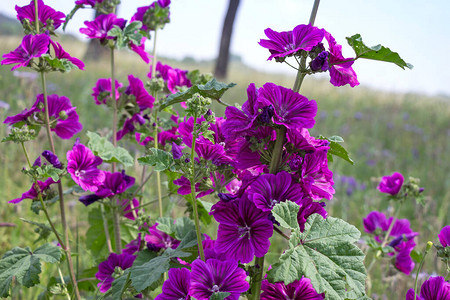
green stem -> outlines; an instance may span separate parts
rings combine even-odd
[[[422,259],[416,272],[416,275],[414,287],[414,300],[416,300],[417,296],[418,280],[419,274],[424,264],[425,260],[425,258],[427,254],[431,248],[433,244],[429,241],[423,253]]]
[[[112,139],[114,147],[117,147],[117,134],[118,112],[118,108],[116,96],[115,73],[115,66],[114,47],[111,47],[110,55],[111,61],[110,59],[111,75],[111,95],[113,107],[113,135]],[[119,215],[118,211],[116,208],[116,203],[114,203],[114,199],[111,199],[111,203],[113,218],[113,222],[115,246],[115,253],[121,254],[122,249],[121,238],[120,226]],[[114,161],[112,164],[112,173],[116,172],[116,164]]]
[[[399,213],[403,203],[403,200],[400,200],[400,202],[396,210],[392,221],[386,233],[382,243],[381,246],[381,248],[385,247],[387,243],[394,226],[396,221],[398,218]],[[377,259],[381,256],[382,252],[381,250],[378,250],[375,256],[376,260]]]
[[[114,252],[112,248],[110,235],[109,234],[108,222],[106,216],[103,202],[100,206],[101,210],[101,213],[103,222],[103,226],[105,234],[106,243],[109,253],[113,253]]]
[[[39,34],[39,24],[38,7],[38,1],[36,0],[34,0],[35,8],[35,20],[36,34]]]
[[[73,283],[76,299],[81,299],[76,281],[76,278],[73,265],[70,248],[67,227],[67,223],[65,209],[65,205],[64,201],[62,184],[60,180],[57,183],[58,189],[61,221],[64,240],[63,244],[60,243],[66,253],[67,258],[67,262],[70,274],[71,279]],[[50,126],[47,91],[46,86],[46,78],[45,73],[41,70],[41,81],[43,90],[45,122],[45,126],[47,135],[50,145],[52,151],[56,156],[56,152]]]
[[[202,240],[199,221],[197,202],[195,188],[195,149],[197,134],[196,127],[197,115],[194,116],[193,135],[191,153],[191,167],[192,175],[190,179],[191,188],[191,192],[193,204],[194,216],[195,225],[196,229],[197,241],[201,260],[205,261],[205,257],[203,248],[202,244]]]
[[[157,30],[155,27],[154,36],[154,40],[152,54],[152,69],[151,78],[152,80],[155,76],[156,78],[156,70],[157,58],[156,54],[157,36]]]

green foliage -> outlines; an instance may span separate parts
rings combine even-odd
[[[24,248],[16,247],[5,253],[5,254],[0,261],[0,297],[8,297],[11,283],[14,276],[18,283],[26,287],[32,287],[40,282],[39,275],[41,272],[41,265],[40,261],[42,260],[49,263],[56,263],[60,261],[61,257],[61,250],[59,247],[49,244],[45,244],[37,248],[34,252],[28,247]]]
[[[130,269],[126,269],[122,275],[114,280],[111,285],[111,293],[112,299],[122,299],[122,296],[131,282],[129,278],[130,278]]]
[[[210,300],[223,300],[231,294],[232,293],[226,292],[216,292],[218,293],[214,293],[210,296]]]
[[[59,71],[63,73],[65,73],[69,72],[74,69],[78,69],[78,67],[70,61],[69,60],[64,58],[60,59],[56,57],[54,58],[50,57],[50,55],[46,54],[42,56],[47,62],[51,69],[55,71]]]
[[[184,258],[192,256],[192,254],[183,250],[191,248],[197,245],[196,235],[195,231],[189,231],[183,238],[177,249],[166,249],[162,255],[152,258],[143,264],[137,265],[136,260],[131,270],[131,279],[133,287],[138,291],[142,291],[153,284],[160,279],[163,274],[169,270],[170,266],[170,262],[178,257],[182,257]],[[141,258],[138,262],[142,262]]]
[[[123,164],[125,166],[132,166],[134,161],[133,157],[129,153],[127,150],[121,147],[114,147],[114,145],[105,138],[100,136],[96,133],[87,131],[87,135],[89,138],[88,147],[92,150],[94,154],[98,156],[104,160],[104,162],[111,163],[115,162]]]
[[[397,52],[394,52],[387,48],[379,44],[375,46],[371,47],[366,46],[363,42],[360,34],[356,34],[346,38],[349,44],[353,49],[357,57],[355,58],[363,58],[394,63],[403,69],[406,67],[412,70],[413,66],[411,64],[407,63],[401,58]]]
[[[282,227],[293,230],[299,230],[299,225],[297,219],[297,215],[299,211],[299,205],[294,202],[287,200],[288,201],[278,203],[272,208],[272,213],[275,218],[277,222],[278,221]]]
[[[170,169],[171,171],[175,171],[172,168],[174,161],[172,154],[163,150],[154,148],[150,148],[149,150],[149,154],[143,157],[138,158],[138,162],[142,165],[153,166],[155,171],[164,171]]]
[[[282,281],[288,284],[304,276],[311,279],[311,282],[318,293],[325,293],[329,299],[358,299],[365,295],[365,268],[363,263],[364,255],[360,249],[354,243],[360,238],[360,232],[353,226],[340,219],[330,217],[323,219],[320,215],[314,214],[308,218],[304,232],[295,231],[292,236],[287,250],[281,256],[279,260],[268,273],[268,279],[272,282]]]
[[[165,101],[160,104],[160,110],[161,110],[168,106],[185,101],[191,98],[197,93],[204,97],[210,98],[212,99],[219,100],[228,89],[236,85],[233,83],[227,84],[219,82],[214,78],[205,84],[200,84],[194,85],[185,91],[176,93],[168,96]]]
[[[136,45],[140,45],[143,34],[139,31],[142,26],[142,22],[138,21],[134,21],[128,25],[122,30],[119,26],[115,25],[108,33],[108,36],[116,37],[116,45],[118,49],[126,47],[131,43]]]
[[[206,225],[210,224],[212,220],[212,216],[210,215],[209,214],[209,210],[206,208],[210,206],[203,204],[207,202],[205,202],[198,199],[194,200],[197,201],[197,205],[199,217],[200,221],[201,221]],[[194,201],[191,193],[187,195],[184,195],[184,197],[188,203],[188,212],[192,212]]]
[[[326,140],[330,142],[329,148],[330,146],[330,148],[327,153],[327,157],[328,161],[333,162],[333,155],[341,158],[353,165],[354,165],[354,161],[349,157],[349,153],[348,152],[344,147],[339,144],[344,142],[343,138],[339,136],[333,136],[328,138],[322,137],[324,136],[319,136],[319,139]]]

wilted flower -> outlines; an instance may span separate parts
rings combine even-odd
[[[69,55],[70,54],[66,52],[58,42],[55,42],[50,39],[50,43],[51,43],[54,49],[56,58],[61,59],[66,59],[76,66],[81,70],[84,70],[84,63],[80,60],[76,58]]]

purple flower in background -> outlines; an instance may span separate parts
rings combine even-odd
[[[59,59],[66,59],[76,66],[81,70],[84,70],[84,63],[80,60],[76,58],[69,55],[70,54],[66,52],[58,42],[55,42],[50,39],[50,43],[51,43],[55,52],[55,56]]]
[[[107,99],[112,97],[111,96],[112,86],[112,82],[111,78],[99,78],[95,86],[92,90],[93,90],[92,96],[94,97],[95,102],[97,105],[106,104]],[[115,82],[115,90],[116,100],[118,100],[120,96],[119,91],[118,89],[123,86],[121,82],[120,84],[116,79]]]
[[[143,36],[139,45],[137,45],[132,42],[130,42],[129,46],[130,50],[134,51],[136,53],[142,58],[145,63],[149,64],[150,63],[149,52],[148,54],[145,50],[145,41],[148,39],[144,36]]]
[[[261,290],[262,288],[261,300],[277,300],[281,299],[300,300],[320,300],[324,299],[324,294],[318,294],[312,285],[310,279],[303,277],[299,280],[296,280],[286,286],[283,282],[269,283],[267,279],[262,282]]]
[[[154,251],[158,251],[161,249],[167,249],[169,248],[176,249],[180,243],[181,242],[165,233],[157,229],[158,223],[156,223],[151,227],[149,229],[149,234],[145,234],[145,240],[149,249]]]
[[[4,58],[1,62],[2,65],[11,64],[18,64],[10,70],[14,70],[20,67],[25,67],[29,65],[33,58],[41,57],[42,55],[47,53],[49,49],[50,38],[45,34],[39,34],[37,35],[28,35],[24,36],[20,46],[13,51],[2,56]]]
[[[95,7],[96,3],[101,3],[104,1],[102,0],[79,0],[75,1],[75,4],[78,5],[85,5],[93,7],[91,8]]]
[[[314,126],[315,122],[314,118],[317,112],[317,103],[313,100],[309,101],[307,98],[287,88],[270,83],[266,83],[263,87],[259,89],[257,102],[259,108],[263,108],[267,106],[272,105],[274,109],[273,122],[276,124],[283,125],[289,128],[310,128]]]
[[[71,174],[72,179],[85,191],[89,190],[95,193],[102,184],[105,179],[104,171],[97,169],[97,166],[103,162],[101,158],[95,156],[91,150],[77,140],[77,141],[71,150],[67,152],[67,158],[68,162],[67,167],[68,173]]]
[[[125,26],[126,20],[117,17],[115,14],[111,13],[112,14],[102,14],[96,17],[94,21],[85,21],[84,23],[88,28],[80,28],[80,32],[86,35],[92,39],[99,39],[102,44],[108,39],[116,39],[112,36],[108,36],[108,32],[116,26],[120,27],[122,30]]]
[[[444,277],[438,276],[436,277],[431,277],[422,284],[420,292],[420,295],[416,295],[416,300],[450,300],[450,282],[445,281]],[[406,295],[406,300],[414,300],[415,296],[414,289],[409,289]]]
[[[197,258],[192,264],[191,273],[190,295],[199,300],[209,300],[212,294],[220,292],[227,292],[231,294],[225,300],[238,300],[241,293],[246,292],[249,288],[249,284],[246,280],[247,275],[244,270],[238,267],[237,261],[233,260],[228,260],[222,261],[214,259],[210,259],[205,262]]]
[[[136,102],[138,105],[141,111],[147,108],[152,108],[155,100],[153,96],[149,94],[147,90],[146,90],[142,81],[138,78],[133,76],[134,75],[128,75],[129,85],[125,93],[129,95],[134,95],[135,97]]]
[[[25,199],[30,199],[34,200],[38,198],[38,193],[37,188],[35,183],[33,183],[32,186],[27,192],[23,193],[21,197],[8,201],[8,203],[12,203],[15,204],[20,202],[24,200]],[[52,178],[48,178],[45,182],[39,181],[37,181],[39,189],[40,190],[42,194],[43,193],[50,188],[50,185],[55,183]]]
[[[182,151],[184,147],[180,146],[174,142],[172,142],[172,154],[174,159],[180,159],[183,155]]]
[[[444,247],[450,246],[450,225],[446,225],[448,226],[443,227],[438,236],[440,242],[443,248]]]
[[[329,81],[335,86],[343,86],[348,84],[352,87],[359,85],[356,74],[352,67],[354,60],[353,58],[344,58],[342,54],[342,46],[336,43],[335,39],[331,35],[331,34],[325,31],[325,37],[329,45],[329,52],[328,59],[330,70],[329,68],[331,80]]]
[[[300,184],[293,182],[291,175],[285,171],[281,171],[275,175],[273,174],[264,174],[258,177],[258,179],[251,184],[248,194],[248,198],[260,209],[264,211],[270,211],[278,203],[288,200],[299,203],[303,197],[302,190]]]
[[[44,157],[49,163],[53,165],[53,167],[60,169],[63,167],[57,156],[52,152],[48,150],[44,150],[41,155],[44,156]]]
[[[45,5],[42,0],[38,0],[38,17],[39,21],[47,27],[51,21],[51,22],[56,30],[61,24],[65,22],[64,18],[66,17],[64,13],[56,11],[49,6]],[[24,19],[28,19],[33,25],[36,19],[35,10],[35,4],[33,0],[28,5],[21,7],[16,5],[15,9],[17,13],[17,18],[21,23]]]
[[[365,231],[369,233],[374,233],[377,229],[381,229],[383,231],[387,231],[390,225],[384,213],[382,213],[377,211],[373,211],[368,214],[366,218],[363,219],[363,223]]]
[[[213,206],[211,213],[219,224],[217,238],[215,245],[216,252],[225,254],[227,258],[239,260],[243,263],[248,263],[253,260],[254,256],[259,257],[263,257],[267,252],[270,246],[269,238],[273,235],[273,224],[268,218],[268,213],[260,210],[249,200],[245,196],[238,200],[227,202],[220,201]]]
[[[139,201],[135,198],[134,197],[132,201],[128,200],[130,199],[125,199],[121,200],[121,206],[123,207],[124,217],[131,220],[135,220],[135,218],[133,213],[133,207],[136,215],[138,214],[138,210],[139,209],[135,208],[139,206]]]
[[[124,121],[123,128],[117,132],[117,140],[120,140],[127,134],[135,131],[136,128],[135,125],[141,125],[145,124],[146,120],[141,114],[142,113],[136,113],[130,118],[128,118]]]
[[[126,245],[122,252],[125,253],[132,255],[139,251],[141,246],[142,238],[142,234],[140,233],[138,233],[138,237]]]
[[[100,263],[98,267],[98,271],[94,276],[100,281],[98,285],[100,292],[105,293],[111,288],[111,285],[115,278],[114,276],[117,271],[122,271],[127,269],[131,267],[136,257],[125,253],[120,254],[112,253],[108,256],[107,260]]]
[[[172,93],[178,92],[177,87],[191,87],[192,85],[190,81],[187,77],[188,71],[175,68],[173,68],[169,65],[164,65],[158,60],[156,68],[156,73],[157,71],[156,77],[161,78],[166,82],[168,90]],[[151,69],[147,76],[150,78],[152,77],[152,71]]]
[[[189,270],[185,268],[178,269],[173,268],[168,271],[168,279],[163,283],[162,290],[162,294],[159,294],[154,300],[187,300],[191,299],[189,292],[191,275]]]
[[[126,192],[124,191],[135,184],[135,178],[130,176],[126,175],[124,170],[121,172],[116,172],[112,173],[107,171],[103,171],[104,175],[104,180],[101,185],[95,193],[98,196],[102,198],[111,197],[121,193]]]
[[[393,195],[397,195],[400,190],[404,181],[404,179],[403,175],[397,172],[395,172],[390,176],[383,176],[381,181],[378,186],[378,190],[383,193],[387,193]]]
[[[277,32],[269,28],[264,31],[269,40],[261,39],[259,43],[262,47],[269,49],[271,55],[267,60],[271,60],[274,58],[285,57],[290,56],[301,50],[311,51],[313,47],[323,40],[324,34],[324,30],[312,26],[308,24],[309,25],[299,25],[294,28],[293,31]]]

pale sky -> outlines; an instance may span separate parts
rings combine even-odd
[[[420,0],[321,0],[315,25],[330,32],[343,47],[344,57],[350,57],[355,54],[344,38],[359,32],[367,45],[372,46],[380,43],[399,53],[404,60],[414,65],[414,70],[404,70],[392,64],[365,60],[355,61],[354,68],[362,86],[400,92],[414,92],[450,95],[450,8],[450,1],[444,0],[426,1]],[[257,44],[261,38],[266,38],[263,30],[269,27],[276,31],[292,30],[296,25],[303,24],[308,22],[313,0],[241,0],[232,40],[231,52],[240,55],[246,64],[263,71],[288,72],[294,74],[288,66],[267,60],[269,52]],[[229,0],[172,0],[171,9],[171,21],[158,36],[158,53],[167,57],[180,58],[190,56],[200,60],[216,58],[223,21]],[[133,15],[137,7],[148,5],[153,1],[137,0],[123,0],[118,15],[127,20]],[[84,20],[91,20],[93,12],[89,8],[78,12],[67,28],[69,32],[74,33],[82,38],[78,31]],[[14,4],[21,6],[28,4],[30,0],[0,0],[0,9],[5,14],[15,16]],[[72,9],[74,1],[64,0],[45,0],[46,4],[67,14]]]

